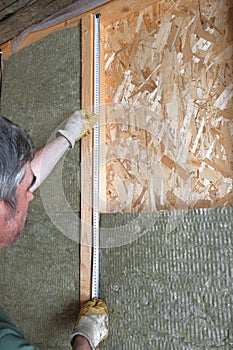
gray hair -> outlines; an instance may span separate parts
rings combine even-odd
[[[12,122],[6,118],[0,115],[0,200],[4,201],[11,210],[11,216],[14,216],[17,204],[16,190],[19,185],[23,179],[25,174],[25,169],[24,167],[27,162],[32,160],[34,155],[32,141],[29,135],[18,125]]]

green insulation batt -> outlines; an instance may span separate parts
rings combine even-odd
[[[4,308],[11,320],[17,324],[25,333],[28,339],[40,350],[59,350],[70,349],[69,336],[78,313],[79,295],[79,245],[74,237],[79,237],[80,195],[80,144],[78,143],[65,157],[55,170],[42,189],[35,192],[35,199],[31,202],[28,221],[24,234],[17,242],[0,252],[0,305]],[[56,32],[11,56],[3,62],[2,113],[25,128],[31,134],[36,149],[42,147],[48,140],[57,127],[74,111],[80,108],[81,63],[80,52],[80,26]],[[67,225],[69,221],[69,230],[64,231],[60,227],[62,223]],[[70,215],[76,217],[76,226],[72,227]]]
[[[233,232],[232,228],[233,218],[233,208],[205,209],[196,210],[133,215],[121,214],[102,215],[101,220],[103,231],[101,244],[107,248],[101,250],[100,279],[100,293],[105,297],[109,307],[110,315],[110,336],[104,343],[102,349],[107,350],[184,350],[215,349],[228,350],[233,349]]]

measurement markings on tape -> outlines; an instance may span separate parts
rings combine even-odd
[[[100,14],[95,14],[94,17],[94,113],[99,116],[98,121],[94,128],[94,143],[93,156],[93,223],[92,244],[93,248],[92,265],[92,297],[98,297],[99,291],[99,190],[99,178],[100,174],[99,170],[100,166],[100,158],[99,154],[100,142]]]

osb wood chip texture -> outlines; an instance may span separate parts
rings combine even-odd
[[[233,164],[232,141],[233,128],[232,123],[233,112],[232,107],[233,85],[232,73],[233,39],[233,20],[232,2],[227,0],[215,1],[174,1],[156,1],[153,5],[105,27],[105,48],[104,53],[105,75],[106,130],[107,212],[126,212],[166,210],[206,207],[219,207],[232,205],[233,200],[232,185],[232,170]]]

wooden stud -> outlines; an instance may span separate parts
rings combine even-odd
[[[104,37],[104,28],[102,24],[102,16],[100,16],[100,204],[99,202],[100,208],[100,212],[106,212],[106,199],[107,201],[106,194],[106,115],[105,96],[104,91],[105,81],[104,58],[104,46],[105,42]]]
[[[81,144],[81,222],[80,245],[80,304],[82,304],[91,298],[91,277],[92,255],[92,191],[93,187],[92,174],[92,165],[93,161],[92,157],[93,141],[92,134],[91,134],[82,139]],[[93,16],[89,14],[82,18],[82,107],[92,112],[93,102]]]

